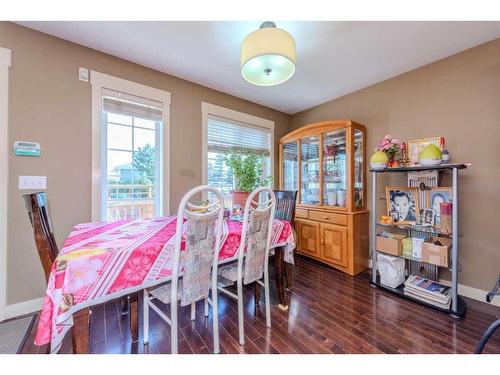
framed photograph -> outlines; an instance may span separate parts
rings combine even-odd
[[[419,158],[420,153],[424,147],[430,144],[434,144],[438,147],[440,147],[442,137],[434,137],[430,138],[425,138],[421,139],[411,140],[407,142],[407,152],[410,164],[410,166],[414,166],[418,164]]]
[[[433,210],[434,214],[434,226],[440,228],[440,203],[451,202],[452,200],[452,191],[451,187],[435,187],[430,189],[427,193],[427,204],[428,208]]]
[[[434,212],[431,208],[420,209],[420,213],[417,218],[416,225],[418,226],[422,226],[429,227],[434,225]]]
[[[415,187],[386,187],[387,212],[387,216],[390,216],[395,222],[404,223],[415,223],[417,219],[417,216],[420,211],[419,206],[417,188]]]

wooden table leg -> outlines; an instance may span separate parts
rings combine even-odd
[[[288,290],[292,290],[293,284],[293,264],[285,262],[286,276],[287,284],[287,288]]]
[[[258,282],[254,282],[254,299],[255,303],[254,303],[256,307],[260,305],[260,285]]]
[[[89,322],[90,310],[89,308],[85,308],[73,314],[73,318],[74,324],[72,328],[72,334],[73,354],[89,354]]]
[[[120,299],[121,304],[121,315],[124,316],[128,314],[128,296],[125,296]]]
[[[129,309],[130,327],[130,331],[132,340],[132,344],[138,341],[138,293],[135,293],[129,296]]]
[[[286,301],[283,285],[284,251],[283,247],[279,247],[275,249],[275,276],[276,286],[280,302],[279,307],[280,309],[285,311],[288,310],[288,305]]]

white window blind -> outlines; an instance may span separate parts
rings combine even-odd
[[[122,114],[127,114],[131,116],[144,118],[144,119],[156,121],[162,121],[162,103],[157,101],[105,88],[102,89],[103,110],[107,112]]]
[[[251,152],[261,155],[269,155],[271,148],[271,133],[269,129],[259,127],[240,123],[232,120],[228,120],[213,116],[209,116],[208,121],[208,132],[207,136],[209,152],[225,152],[236,148],[242,151]]]

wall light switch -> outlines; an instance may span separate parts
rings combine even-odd
[[[19,190],[45,190],[46,188],[46,180],[47,180],[46,176],[19,176]]]
[[[89,80],[89,70],[85,68],[80,67],[79,70],[79,80],[86,82],[90,81]]]

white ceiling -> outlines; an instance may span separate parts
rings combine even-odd
[[[66,22],[17,22],[22,25],[152,68],[269,107],[291,114],[298,112],[440,59],[458,52],[500,37],[500,22],[277,22],[277,26],[287,30],[295,37],[297,49],[297,71],[289,81],[275,87],[257,87],[246,82],[240,75],[239,52],[241,42],[247,34],[258,28],[261,22],[188,22],[170,21],[148,22]]]

